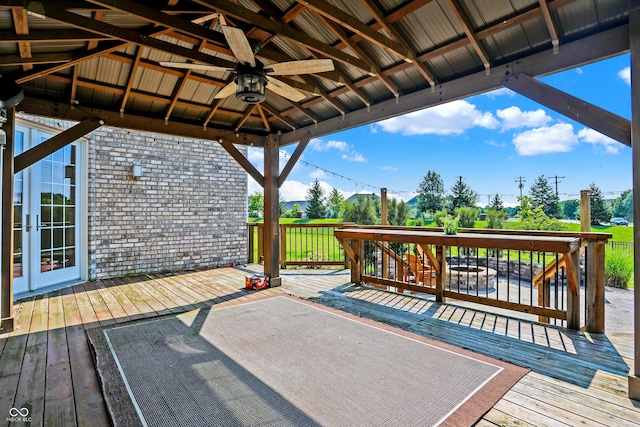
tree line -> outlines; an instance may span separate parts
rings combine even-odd
[[[522,227],[529,229],[563,229],[559,219],[579,219],[580,211],[580,203],[577,199],[561,201],[545,176],[541,174],[531,186],[528,194],[519,197],[520,205],[513,208],[505,208],[499,193],[492,196],[488,205],[484,208],[478,208],[479,195],[460,176],[446,193],[443,179],[437,172],[429,170],[418,185],[415,206],[411,209],[407,203],[390,199],[387,204],[389,225],[405,225],[410,218],[416,220],[416,225],[422,225],[424,220],[434,221],[441,227],[446,219],[457,218],[461,227],[472,227],[479,214],[486,216],[489,228],[502,228],[504,221],[509,217],[516,217],[520,222]],[[336,218],[361,224],[375,224],[380,222],[380,199],[374,195],[359,196],[356,202],[347,201],[335,187],[327,196],[317,179],[307,189],[305,215],[308,219]],[[632,218],[633,195],[631,190],[624,191],[610,206],[606,204],[603,192],[593,183],[589,186],[591,202],[591,223],[595,225],[607,222],[613,217]],[[263,213],[264,201],[262,194],[256,193],[249,196],[249,217],[258,217]],[[286,209],[284,201],[280,200],[280,217],[302,217],[303,208],[298,204],[294,204],[292,209]]]

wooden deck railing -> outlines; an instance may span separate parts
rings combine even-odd
[[[540,321],[550,322],[573,329],[586,328],[589,332],[604,333],[604,269],[605,247],[611,235],[603,233],[578,233],[472,229],[463,229],[456,235],[445,235],[440,228],[371,226],[357,226],[336,230],[334,234],[344,248],[349,260],[352,282],[371,284],[393,290],[434,294],[438,302],[449,298],[537,315]]]
[[[334,236],[334,230],[356,225],[352,223],[336,222],[337,223],[280,224],[280,265],[283,269],[289,266],[345,266],[344,250]],[[262,262],[264,254],[264,246],[263,241],[264,223],[248,223],[248,263]]]

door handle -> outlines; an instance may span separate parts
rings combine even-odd
[[[36,215],[36,231],[39,231],[40,230],[39,215]]]
[[[25,228],[26,232],[30,232],[32,227],[30,221],[30,214],[26,214]]]

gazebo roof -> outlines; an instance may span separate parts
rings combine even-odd
[[[81,120],[91,117],[103,119],[107,125],[209,139],[227,138],[234,143],[262,145],[265,135],[279,134],[282,145],[356,126],[504,86],[505,80],[521,75],[536,77],[629,51],[628,24],[632,1],[521,0],[503,1],[469,0],[238,0],[170,0],[163,2],[98,0],[82,1],[46,0],[39,2],[7,0],[0,2],[0,71],[5,81],[14,80],[24,88],[25,99],[16,109],[32,114]],[[221,23],[240,29],[249,39],[259,41],[262,47],[255,56],[267,66],[277,62],[324,58],[332,59],[335,70],[313,74],[278,76],[279,80],[299,90],[305,97],[297,103],[267,90],[264,103],[248,105],[232,96],[216,100],[216,94],[234,78],[234,72],[177,69],[159,64],[164,61],[209,64],[234,69],[237,62],[221,30]]]

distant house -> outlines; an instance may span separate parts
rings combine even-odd
[[[285,210],[289,211],[293,209],[294,205],[299,205],[303,215],[304,215],[305,210],[308,203],[305,199],[300,201],[292,201],[284,202],[284,204]]]
[[[377,195],[371,192],[365,191],[367,190],[363,190],[359,192],[345,200],[352,203],[356,203],[359,197],[372,198],[376,200],[380,199],[380,196]]]

